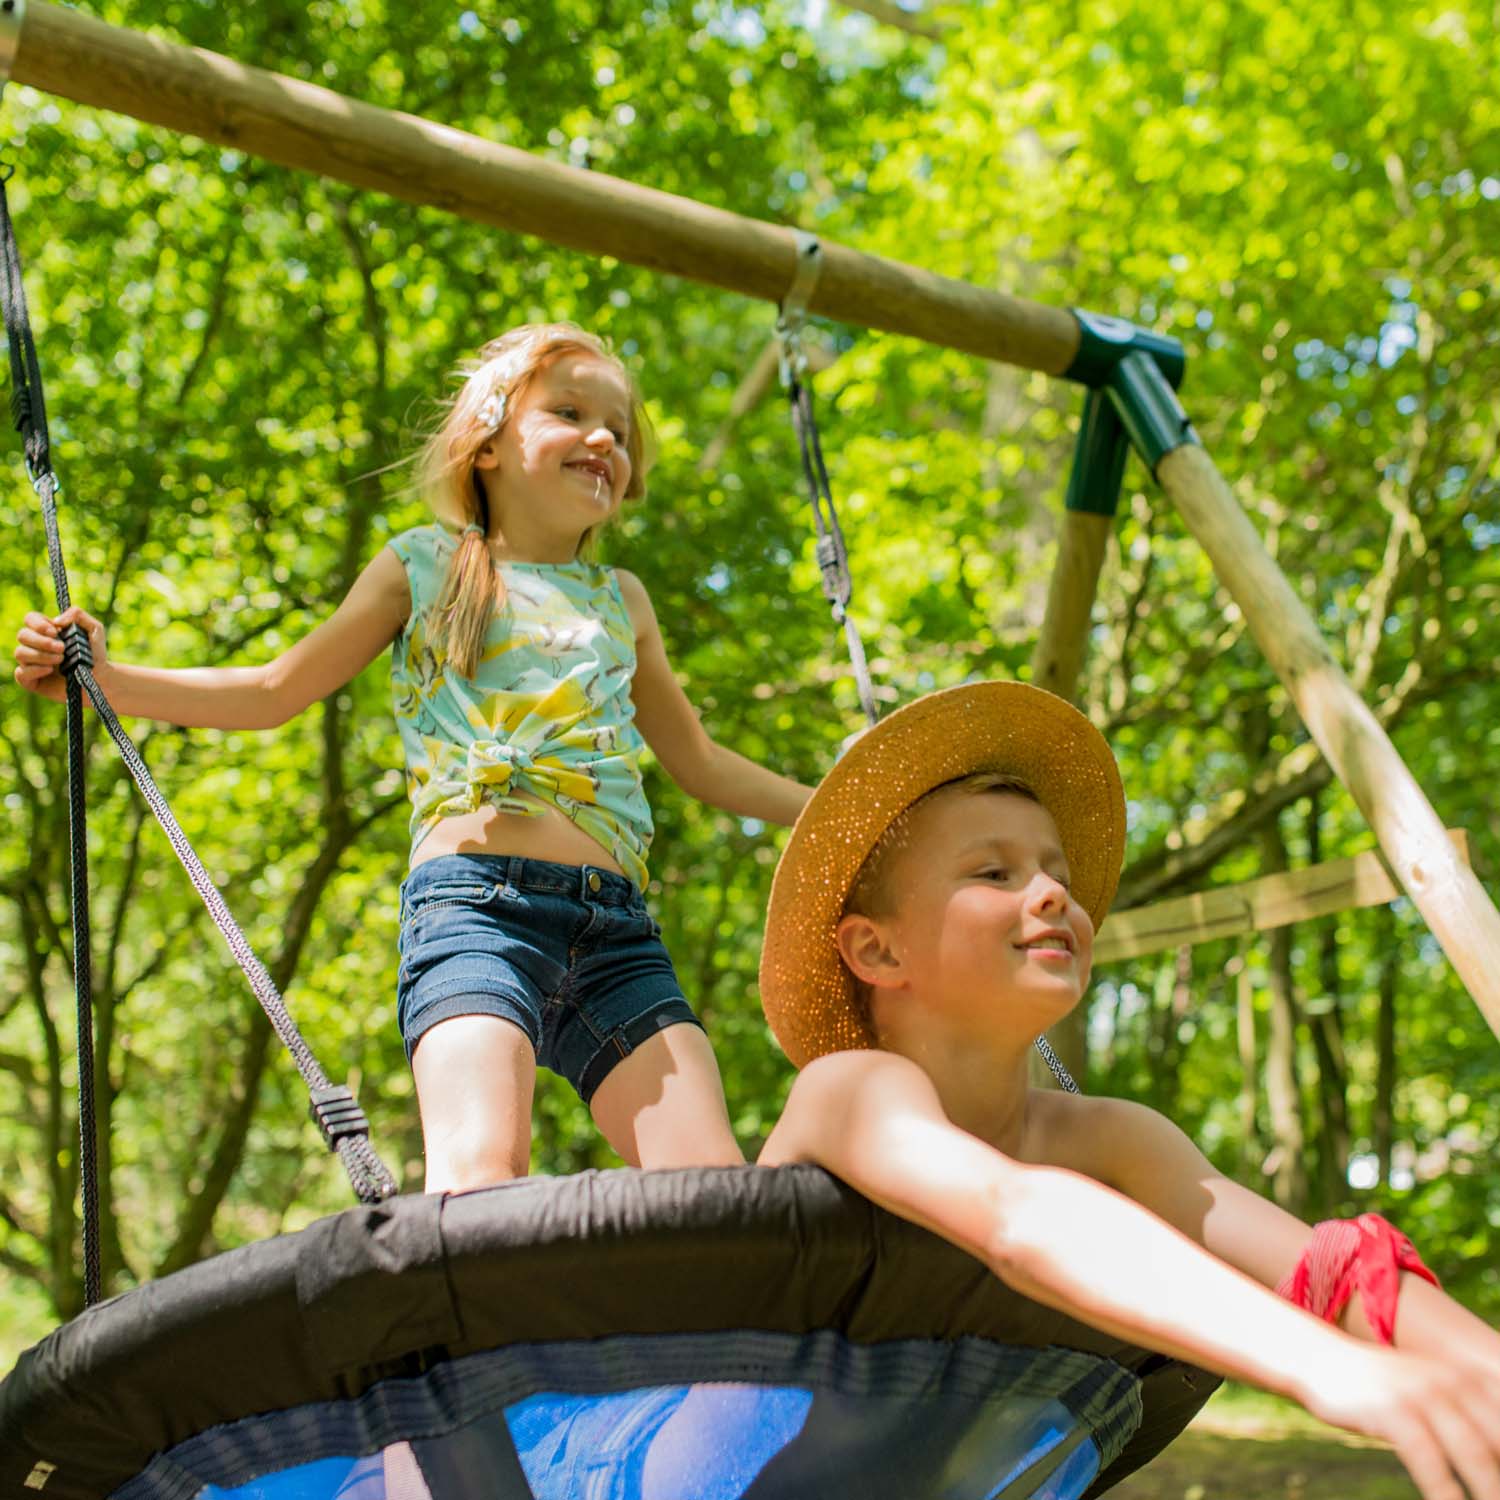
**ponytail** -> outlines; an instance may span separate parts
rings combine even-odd
[[[436,601],[428,633],[435,649],[444,653],[451,668],[466,679],[474,676],[491,619],[504,602],[504,582],[493,567],[487,538],[478,524],[466,526],[458,541]]]

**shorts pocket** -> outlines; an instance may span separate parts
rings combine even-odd
[[[445,906],[482,905],[495,893],[495,886],[471,881],[437,881],[406,895],[406,914],[408,922],[421,913]]]

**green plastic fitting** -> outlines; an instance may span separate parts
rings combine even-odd
[[[1185,371],[1185,352],[1178,340],[1140,327],[1124,319],[1074,308],[1072,312],[1080,328],[1080,348],[1063,376],[1095,389],[1108,384],[1112,371],[1126,355],[1138,351],[1146,353],[1156,361],[1172,388],[1180,387]]]
[[[1162,458],[1178,446],[1199,441],[1175,393],[1185,374],[1185,354],[1179,341],[1151,332],[1122,319],[1072,309],[1080,329],[1080,350],[1064,375],[1088,387],[1066,500],[1067,508],[1111,517],[1116,511],[1128,446],[1134,445],[1153,475]]]
[[[1087,391],[1065,503],[1068,509],[1111,517],[1116,512],[1129,440],[1107,393],[1097,388]]]
[[[1153,475],[1162,459],[1178,447],[1199,442],[1174,389],[1154,358],[1145,352],[1133,351],[1120,360],[1113,370],[1108,388],[1108,395],[1129,438]]]

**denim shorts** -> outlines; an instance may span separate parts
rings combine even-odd
[[[682,1022],[700,1024],[684,998],[670,959],[638,888],[624,876],[605,870],[505,855],[455,854],[435,857],[416,866],[402,886],[397,1016],[409,1060],[427,1029],[456,1015],[493,1015],[516,1023],[530,1038],[539,1064],[568,1079],[586,1104],[614,1066],[655,1033]]]

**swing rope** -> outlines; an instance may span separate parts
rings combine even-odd
[[[809,367],[802,339],[808,304],[822,267],[821,245],[815,237],[797,229],[797,274],[791,289],[781,303],[775,330],[779,348],[780,379],[787,391],[793,428],[796,434],[816,532],[815,554],[821,573],[822,587],[834,620],[844,630],[860,703],[871,727],[879,717],[862,639],[848,608],[853,591],[846,547],[822,452],[808,377]]]
[[[834,620],[844,628],[861,704],[871,727],[879,720],[862,638],[847,609],[853,592],[847,551],[823,457],[809,381],[809,366],[803,341],[808,307],[822,267],[821,245],[815,236],[796,229],[797,268],[792,286],[781,303],[774,333],[778,342],[780,379],[787,391],[792,424],[796,434],[816,532],[816,557],[821,571],[823,593],[829,601]],[[1038,1035],[1034,1045],[1060,1087],[1069,1093],[1082,1092],[1044,1035]]]
[[[100,1296],[99,1210],[94,1071],[82,698],[85,692],[241,969],[272,1026],[292,1056],[311,1098],[311,1113],[327,1144],[339,1157],[360,1201],[376,1203],[396,1193],[396,1181],[370,1145],[367,1119],[348,1087],[331,1084],[301,1035],[269,973],[259,961],[92,674],[93,659],[86,631],[75,622],[63,630],[69,757],[73,962],[77,1000],[85,1302],[91,1306]],[[12,377],[11,413],[22,438],[27,473],[40,502],[58,612],[72,605],[55,507],[60,485],[52,468],[42,380],[25,297],[21,263],[5,187],[11,172],[0,175],[0,289]]]

